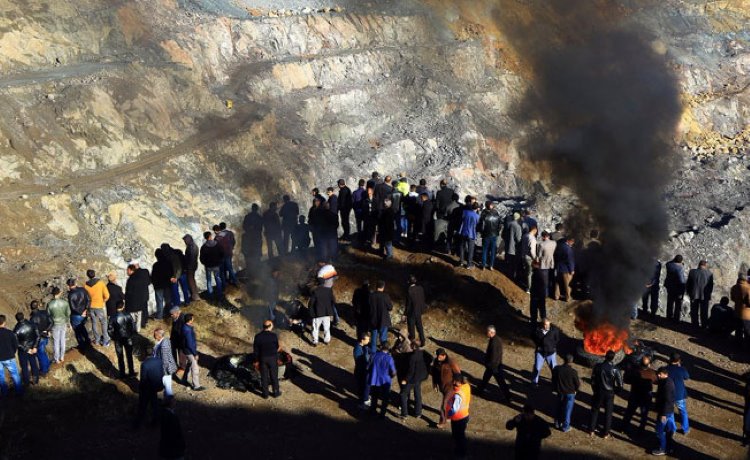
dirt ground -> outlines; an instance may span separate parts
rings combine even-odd
[[[468,431],[470,456],[477,459],[502,458],[512,455],[514,434],[504,426],[521,408],[527,397],[534,402],[540,415],[551,423],[555,408],[547,368],[539,390],[528,386],[533,355],[529,339],[528,296],[497,271],[455,269],[452,257],[396,251],[396,260],[388,262],[355,250],[346,250],[335,264],[340,275],[334,287],[342,320],[330,345],[313,348],[308,340],[285,330],[282,320],[276,320],[283,347],[292,353],[299,371],[291,380],[281,382],[282,397],[263,401],[258,394],[219,389],[207,374],[215,359],[226,354],[251,351],[252,339],[266,311],[262,301],[246,292],[258,292],[264,274],[258,271],[247,289],[230,291],[227,304],[216,305],[199,300],[184,310],[196,314],[202,382],[209,390],[197,393],[176,383],[177,410],[186,437],[189,459],[262,458],[284,459],[335,458],[383,459],[393,458],[452,459],[452,445],[449,430],[435,427],[440,398],[425,381],[423,390],[426,407],[424,418],[399,421],[396,406],[391,406],[386,420],[374,419],[358,409],[354,396],[352,350],[354,339],[350,302],[353,290],[364,280],[384,279],[397,310],[403,310],[406,274],[414,273],[423,281],[431,308],[424,319],[430,353],[440,346],[457,359],[473,385],[481,379],[483,353],[486,343],[482,328],[495,323],[505,343],[505,363],[513,395],[511,405],[501,404],[496,385],[487,397],[473,397]],[[91,350],[83,356],[74,350],[68,352],[64,366],[55,365],[41,384],[30,389],[24,398],[6,397],[0,406],[0,459],[48,458],[96,458],[135,459],[158,458],[159,427],[130,428],[137,397],[137,379],[117,381],[114,348]],[[741,375],[748,370],[747,356],[737,356],[735,345],[703,333],[696,335],[688,323],[678,326],[636,320],[632,331],[655,348],[661,360],[673,351],[680,351],[691,375],[689,408],[692,429],[688,437],[677,433],[675,458],[747,458],[747,450],[740,445],[743,407]],[[573,431],[564,434],[556,430],[543,444],[543,458],[646,458],[656,442],[652,423],[643,435],[622,433],[619,423],[624,412],[626,391],[616,398],[613,439],[590,438],[584,430],[589,416],[590,393],[589,370],[576,364],[584,383],[573,413]],[[313,261],[290,258],[275,262],[282,270],[282,299],[300,299],[298,285],[304,284]],[[548,314],[564,333],[560,352],[574,351],[581,336],[573,326],[572,307],[551,301]],[[143,351],[157,323],[152,321],[137,343]]]

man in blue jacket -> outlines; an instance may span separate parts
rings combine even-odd
[[[395,362],[390,354],[387,342],[381,343],[378,351],[374,356],[370,364],[370,371],[369,382],[371,390],[372,402],[370,408],[370,413],[375,416],[379,399],[381,402],[381,409],[380,418],[385,418],[387,408],[390,398],[390,392],[393,378],[396,374]]]
[[[670,356],[670,363],[667,367],[668,376],[674,383],[674,394],[675,404],[680,413],[680,423],[683,434],[687,435],[690,431],[688,414],[686,406],[686,401],[688,397],[687,391],[685,385],[685,381],[690,379],[687,371],[681,364],[681,358],[678,352],[673,352]]]
[[[187,385],[188,379],[188,374],[190,374],[192,383],[192,387],[194,391],[202,391],[206,389],[200,385],[196,334],[193,326],[194,318],[193,314],[188,313],[184,315],[184,325],[182,326],[183,346],[183,352],[190,366],[186,368],[183,376],[182,383]]]
[[[464,266],[468,269],[473,269],[473,261],[476,236],[477,236],[476,230],[479,220],[479,204],[475,202],[473,203],[467,203],[462,215],[462,220],[459,233],[461,239],[460,252],[460,264]]]

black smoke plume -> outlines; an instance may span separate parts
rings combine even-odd
[[[568,221],[592,224],[601,230],[602,249],[587,263],[594,302],[594,321],[606,321],[625,328],[633,305],[639,299],[653,271],[653,262],[668,234],[668,219],[662,197],[665,185],[672,180],[678,159],[673,140],[681,109],[677,82],[664,54],[656,53],[650,33],[629,22],[615,1],[577,0],[527,2],[500,0],[494,14],[511,45],[531,73],[530,86],[514,112],[526,135],[524,149],[532,160],[547,168],[554,183],[569,188],[577,194],[581,207],[568,216]],[[522,4],[528,9],[523,18],[509,14]]]

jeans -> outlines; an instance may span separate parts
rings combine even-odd
[[[85,327],[86,320],[87,318],[77,314],[71,314],[70,319],[71,323],[75,336],[79,348],[83,348],[90,345],[90,341],[89,337],[88,332]]]
[[[482,245],[482,266],[486,268],[493,268],[496,257],[497,251],[497,236],[489,236],[483,238]],[[488,258],[488,253],[489,255],[489,261]]]
[[[167,289],[161,288],[159,289],[154,289],[155,297],[156,310],[155,315],[157,319],[164,319],[164,314],[165,304],[168,303],[169,299],[167,296]]]
[[[20,349],[18,351],[18,363],[21,369],[22,381],[24,385],[28,385],[30,381],[29,368],[31,366],[31,375],[36,383],[39,378],[39,370],[37,361],[35,355],[29,353]]]
[[[222,283],[225,285],[229,282],[233,284],[237,284],[237,280],[235,272],[233,269],[233,258],[230,254],[230,256],[225,256],[222,261],[221,272]],[[280,249],[281,254],[286,254],[288,251],[288,244]]]
[[[614,400],[614,392],[606,391],[596,391],[595,389],[593,396],[591,412],[591,420],[589,428],[592,433],[596,430],[599,413],[602,406],[605,408],[605,415],[604,428],[602,434],[606,436],[610,432]]]
[[[48,337],[41,337],[37,349],[37,353],[35,356],[39,366],[40,373],[43,377],[49,370],[50,364],[49,358],[47,354],[46,349],[49,339]]]
[[[473,263],[475,244],[475,239],[461,235],[461,244],[459,252],[460,262],[461,264],[466,263],[467,267],[472,267]]]
[[[132,374],[134,373],[133,358],[133,347],[131,339],[126,339],[124,340],[115,340],[115,349],[118,361],[118,366],[120,377],[125,376],[125,360],[123,354],[123,351],[127,358],[128,373]]]
[[[89,308],[89,314],[91,318],[91,330],[94,343],[98,343],[102,345],[106,345],[110,343],[110,338],[108,334],[108,328],[106,312],[105,308]]]
[[[17,395],[23,395],[23,387],[16,362],[14,358],[4,361],[0,361],[0,394],[3,396],[7,396],[8,392],[8,388],[5,377],[5,369],[7,369],[14,384],[15,391]]]
[[[468,416],[460,420],[451,420],[451,432],[455,447],[454,450],[455,457],[459,458],[463,458],[466,456],[467,448],[467,443],[466,430],[469,420]]]
[[[547,363],[551,370],[555,368],[557,364],[556,363],[557,358],[556,353],[552,353],[552,354],[548,356],[544,356],[539,352],[535,352],[535,360],[532,380],[534,384],[538,383],[540,372],[545,362]]]
[[[387,259],[391,259],[393,256],[393,242],[391,241],[387,241],[385,242],[381,242],[381,245],[384,251],[384,257]]]
[[[497,383],[503,396],[509,401],[511,395],[510,390],[504,377],[504,371],[501,364],[496,367],[487,367],[483,375],[481,384],[480,388],[484,389],[488,384],[492,376],[494,376]]]
[[[61,325],[54,325],[52,329],[53,347],[53,358],[55,362],[60,362],[64,357],[66,349],[66,342],[67,324]]]
[[[192,291],[188,281],[188,277],[186,272],[184,272],[178,280],[178,283],[182,292],[184,302],[182,303],[187,304],[192,301]]]
[[[313,344],[317,344],[319,337],[319,330],[322,324],[324,331],[324,336],[323,340],[326,344],[330,342],[331,338],[330,329],[331,318],[332,317],[328,316],[323,317],[313,318],[312,323],[312,334]]]
[[[420,417],[422,413],[422,405],[421,382],[416,383],[408,383],[402,386],[400,391],[401,407],[401,416],[408,416],[408,402],[409,396],[412,391],[414,392],[415,409],[414,414],[415,417]]]
[[[170,308],[174,306],[178,306],[181,304],[180,297],[179,282],[179,278],[175,283],[171,283],[169,292],[170,294],[169,302]]]
[[[558,395],[558,403],[555,424],[563,431],[568,431],[570,428],[570,421],[573,409],[575,405],[575,401],[576,393],[571,394],[562,394]]]
[[[681,400],[676,400],[675,403],[676,408],[679,410],[681,419],[680,422],[681,428],[685,434],[690,431],[688,414],[686,406],[686,398]]]
[[[666,417],[666,421],[662,422],[661,416],[657,416],[656,425],[656,435],[659,442],[659,449],[662,451],[672,450],[672,439],[673,435],[676,430],[676,426],[674,418],[674,414],[668,414]]]
[[[207,290],[209,298],[212,296],[218,299],[222,297],[222,284],[219,267],[206,267]],[[216,286],[216,295],[214,296],[214,291],[212,284],[212,275],[214,279]]]
[[[388,330],[387,326],[379,329],[371,329],[371,340],[370,345],[373,357],[376,352],[379,343],[386,343],[388,336]]]

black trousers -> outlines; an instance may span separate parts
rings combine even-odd
[[[421,382],[413,384],[409,383],[402,386],[400,391],[401,407],[401,416],[408,416],[408,401],[410,393],[413,391],[414,395],[415,407],[414,416],[419,418],[422,414],[422,405]]]
[[[270,383],[273,389],[273,394],[279,394],[278,365],[277,357],[272,357],[270,358],[260,358],[261,383],[262,387],[261,391],[264,397],[268,397],[269,378],[270,376]]]
[[[696,299],[691,301],[691,307],[690,311],[692,324],[695,326],[707,328],[708,326],[709,299],[701,300]]]
[[[351,228],[350,221],[351,209],[341,209],[339,210],[341,226],[343,230],[343,238],[345,239],[349,237]]]
[[[467,447],[467,443],[466,430],[469,420],[468,416],[460,420],[451,420],[451,432],[455,447],[454,452],[456,457],[461,458],[466,457]]]
[[[485,370],[480,387],[482,389],[486,388],[491,378],[494,377],[499,387],[501,392],[505,399],[509,401],[511,395],[509,387],[504,377],[504,371],[501,363],[496,367],[487,367]]]
[[[595,391],[593,396],[591,414],[591,422],[589,428],[592,432],[596,430],[600,408],[604,405],[605,412],[604,429],[602,433],[604,435],[609,434],[611,425],[614,401],[614,392],[604,391]]]
[[[125,375],[125,360],[123,354],[125,354],[127,358],[127,364],[129,373],[134,374],[133,357],[133,345],[131,339],[126,339],[124,340],[115,340],[115,350],[117,355],[119,372],[121,377]]]
[[[407,318],[408,336],[411,341],[416,337],[415,333],[415,329],[419,336],[421,346],[425,345],[426,340],[423,327],[421,315],[410,317]]]
[[[385,417],[390,399],[391,384],[384,384],[379,386],[371,386],[371,393],[370,391],[371,401],[370,412],[374,414],[377,410],[379,400],[380,401],[381,407],[381,411],[380,416]]]
[[[667,298],[666,313],[666,317],[675,321],[678,322],[680,321],[681,312],[684,293],[680,292],[668,292]]]
[[[651,403],[649,394],[649,397],[640,396],[642,397],[632,396],[629,398],[625,413],[623,417],[623,426],[628,427],[633,416],[638,409],[640,409],[641,415],[641,420],[639,426],[640,429],[645,429],[648,419],[648,414]]]

